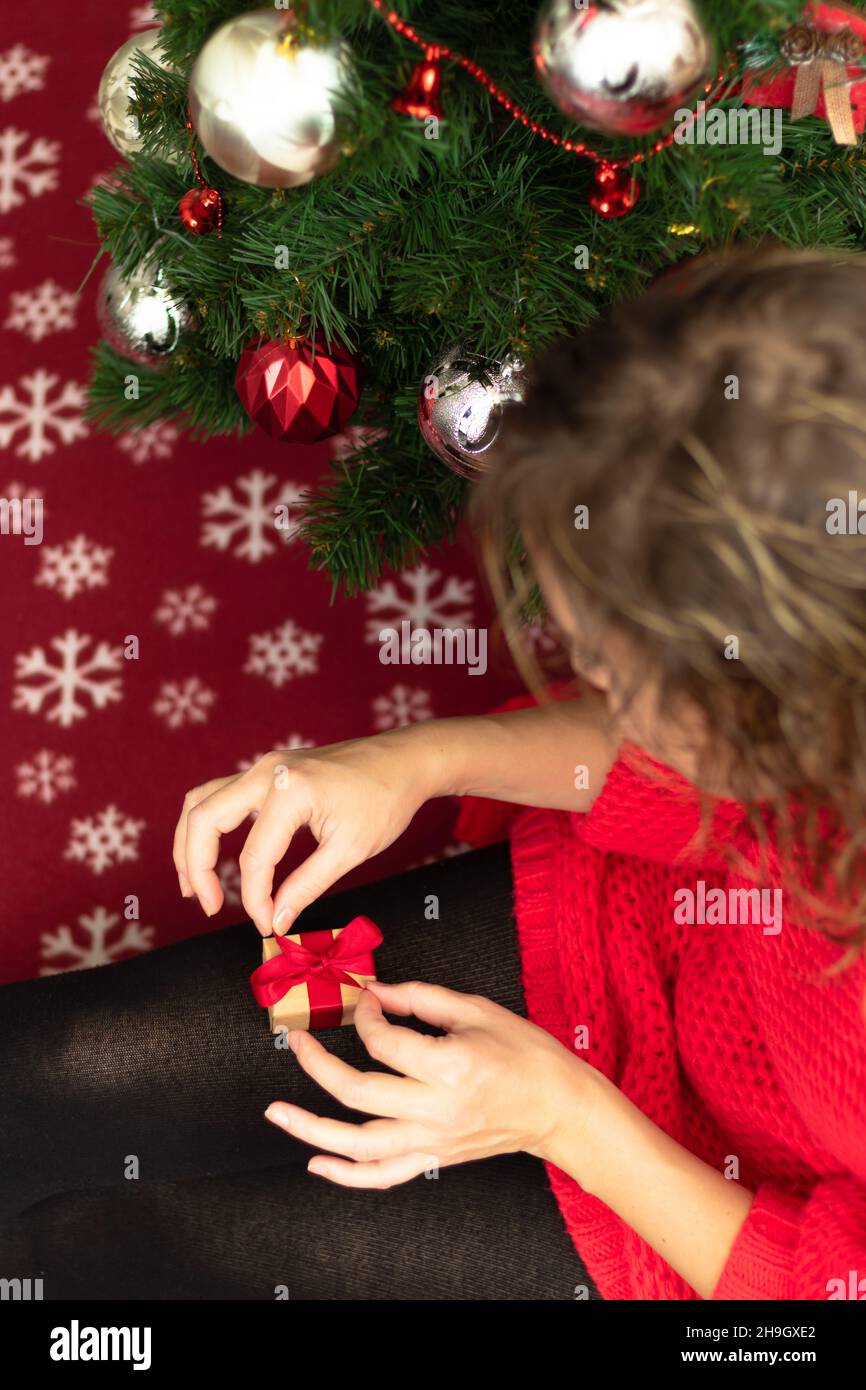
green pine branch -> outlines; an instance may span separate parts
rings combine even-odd
[[[429,451],[417,429],[417,390],[431,366],[453,341],[492,355],[516,349],[531,356],[557,337],[587,324],[610,302],[634,293],[663,265],[714,246],[774,238],[791,245],[855,246],[863,243],[866,166],[858,150],[840,152],[822,120],[785,121],[782,153],[771,158],[755,145],[675,145],[641,164],[642,197],[631,215],[612,222],[597,217],[586,202],[594,171],[589,161],[556,149],[507,116],[482,87],[453,65],[444,65],[443,120],[437,139],[390,107],[420,55],[363,0],[308,0],[309,22],[349,43],[357,76],[338,113],[344,153],[334,170],[299,189],[266,191],[233,179],[203,155],[203,174],[223,195],[226,214],[222,238],[189,236],[178,221],[177,201],[195,183],[185,119],[189,67],[210,33],[227,18],[250,8],[246,0],[172,0],[164,11],[163,47],[176,72],[138,59],[134,107],[146,146],[91,195],[92,209],[104,249],[127,272],[155,251],[169,281],[195,310],[198,327],[159,371],[135,368],[103,345],[95,352],[91,414],[112,430],[169,418],[203,436],[250,428],[233,388],[235,362],[252,339],[306,334],[342,342],[364,361],[367,385],[356,421],[380,433],[333,467],[307,501],[303,528],[313,564],[329,572],[335,587],[353,592],[376,583],[383,569],[414,561],[430,545],[454,533],[468,487]],[[472,56],[537,120],[565,137],[576,130],[556,111],[535,79],[529,55],[538,0],[467,6],[464,0],[399,0],[397,8],[426,38]],[[779,66],[778,37],[801,14],[801,0],[704,0],[699,6],[720,54],[735,55],[725,107],[735,107],[738,75]],[[586,138],[606,158],[622,158],[653,143],[590,135]],[[137,396],[127,399],[126,378],[133,371],[140,380]],[[574,267],[579,246],[589,249],[589,269]]]

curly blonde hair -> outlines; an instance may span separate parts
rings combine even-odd
[[[577,610],[590,609],[602,634],[611,625],[623,631],[660,673],[662,698],[686,698],[701,711],[732,777],[732,793],[752,810],[757,830],[772,816],[776,837],[799,860],[805,845],[809,866],[805,891],[826,932],[856,949],[866,944],[866,344],[866,257],[769,248],[702,257],[668,271],[635,303],[621,304],[585,332],[550,349],[535,365],[526,404],[507,412],[492,468],[479,490],[475,509],[490,579],[506,625],[512,631],[533,577],[514,535],[545,560]],[[575,529],[575,507],[586,507],[586,529]],[[761,788],[774,788],[771,811]]]

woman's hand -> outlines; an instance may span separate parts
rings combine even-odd
[[[433,763],[424,740],[413,736],[412,729],[310,750],[270,752],[242,774],[215,779],[187,793],[175,832],[173,856],[183,896],[196,896],[209,917],[220,909],[224,895],[216,870],[220,836],[238,827],[253,811],[258,813],[239,858],[243,906],[263,935],[288,932],[300,912],[350,870],[388,847],[403,831],[421,804],[440,792],[433,779]],[[297,830],[309,826],[319,846],[287,877],[272,900],[273,877]]]
[[[425,983],[389,985],[373,981],[361,992],[354,1023],[371,1057],[399,1073],[362,1072],[331,1055],[313,1035],[297,1029],[288,1036],[302,1068],[349,1109],[378,1117],[359,1125],[321,1117],[281,1100],[268,1106],[266,1118],[318,1151],[307,1170],[346,1187],[385,1189],[445,1166],[523,1150],[551,1162],[609,1207],[661,1254],[703,1298],[711,1297],[752,1204],[753,1194],[689,1152],[644,1115],[608,1078],[535,1025],[488,1000]],[[386,1021],[383,1006],[391,1015],[416,1016],[445,1030],[445,1036],[429,1037]]]
[[[517,804],[586,812],[603,784],[616,752],[603,728],[602,697],[589,694],[578,700],[498,715],[432,720],[367,738],[308,750],[271,752],[242,774],[215,779],[193,789],[186,796],[174,838],[174,860],[183,896],[197,895],[206,914],[214,915],[223,903],[223,892],[216,871],[220,836],[236,828],[253,812],[259,813],[240,857],[242,902],[263,935],[287,932],[301,911],[351,869],[393,844],[425,800],[438,796],[471,794]],[[319,847],[285,880],[272,901],[273,874],[297,830],[308,825]],[[576,762],[589,769],[588,781],[574,779]]]
[[[376,981],[365,987],[356,1007],[355,1026],[370,1056],[401,1075],[359,1071],[331,1055],[318,1039],[299,1029],[288,1034],[302,1069],[348,1108],[379,1117],[360,1125],[320,1117],[287,1102],[276,1102],[265,1111],[268,1119],[302,1141],[326,1152],[311,1158],[308,1170],[345,1186],[384,1189],[432,1169],[511,1152],[526,1151],[545,1159],[558,1150],[560,1131],[566,1126],[571,1141],[577,1145],[599,1086],[609,1085],[600,1074],[535,1025],[487,999],[420,982],[391,985]],[[423,1035],[385,1020],[383,1008],[393,1015],[418,1017],[445,1030],[445,1036]]]

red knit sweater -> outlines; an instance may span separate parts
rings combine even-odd
[[[741,1182],[757,1195],[712,1297],[720,1299],[828,1298],[843,1285],[866,1295],[866,959],[840,974],[826,973],[842,952],[813,928],[792,922],[786,894],[779,934],[767,934],[760,925],[677,925],[674,894],[681,888],[753,888],[755,880],[732,873],[717,850],[698,850],[700,818],[696,794],[688,782],[624,748],[588,815],[532,810],[521,812],[511,832],[516,911],[528,1013],[532,1020],[571,1048],[582,1024],[588,1031],[588,1046],[580,1054],[610,1078],[661,1129],[717,1170],[730,1172],[735,1157]],[[695,1299],[697,1295],[664,1259],[607,1207],[550,1164],[550,1180],[572,1239],[603,1297],[615,1299]],[[712,840],[736,844],[749,859],[757,857],[740,808],[733,802],[718,803]],[[494,838],[493,803],[466,805],[460,834],[477,842]]]

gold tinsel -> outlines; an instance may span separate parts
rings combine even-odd
[[[586,283],[590,289],[597,291],[605,288],[607,284],[607,276],[604,272],[602,258],[597,252],[592,252],[590,258],[590,266],[585,275]]]

